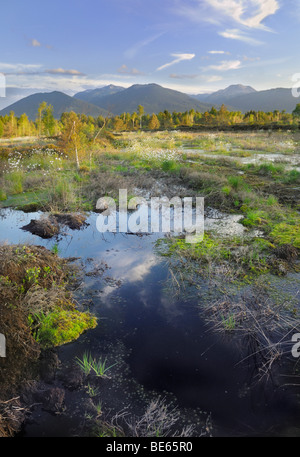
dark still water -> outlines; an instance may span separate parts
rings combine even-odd
[[[255,364],[252,358],[240,361],[249,354],[245,340],[215,333],[207,324],[201,314],[201,296],[176,294],[170,286],[170,272],[164,260],[155,254],[154,243],[160,235],[142,236],[119,234],[101,234],[96,231],[96,214],[90,214],[88,227],[79,231],[68,230],[57,240],[43,240],[19,229],[37,215],[5,210],[0,221],[1,227],[1,241],[12,243],[30,243],[43,245],[49,249],[57,242],[60,256],[77,258],[76,263],[82,267],[82,284],[75,294],[79,302],[89,302],[91,311],[99,317],[99,324],[96,329],[86,333],[75,342],[59,349],[59,357],[62,362],[61,371],[66,373],[76,358],[89,350],[95,358],[106,355],[110,363],[118,363],[112,370],[112,380],[100,386],[101,399],[107,408],[118,411],[127,406],[137,413],[142,410],[147,400],[159,395],[165,397],[182,411],[184,421],[201,422],[204,414],[210,415],[212,424],[212,436],[300,435],[300,409],[297,397],[300,388],[283,386],[291,382],[288,377],[277,376],[267,381],[258,382]],[[85,412],[85,392],[70,389],[66,394],[67,407],[62,415],[54,415],[40,409],[36,411],[24,429],[23,436],[68,436],[78,434]],[[195,437],[200,433],[200,424],[195,430]],[[203,294],[209,286],[203,282]]]

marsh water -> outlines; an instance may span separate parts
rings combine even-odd
[[[84,334],[75,342],[59,348],[58,353],[61,363],[62,376],[86,350],[90,351],[94,357],[107,356],[109,363],[117,363],[112,370],[112,380],[99,385],[101,400],[106,408],[115,411],[128,407],[138,415],[152,397],[161,396],[181,411],[184,423],[195,424],[195,436],[199,435],[209,416],[212,424],[212,434],[218,436],[279,435],[300,434],[299,388],[286,385],[295,383],[295,379],[285,375],[291,373],[289,364],[267,381],[258,381],[255,360],[247,358],[248,352],[236,338],[216,332],[208,325],[201,312],[201,292],[205,298],[210,291],[210,284],[203,279],[200,296],[182,291],[176,294],[170,285],[170,273],[168,262],[155,251],[155,243],[163,234],[138,235],[119,233],[98,233],[96,226],[97,214],[91,213],[88,218],[88,226],[80,230],[67,229],[56,239],[44,240],[20,229],[26,224],[39,217],[40,213],[27,213],[7,209],[0,212],[1,224],[0,241],[13,244],[22,243],[41,245],[51,250],[56,243],[60,257],[73,258],[73,263],[79,266],[81,274],[79,285],[74,293],[79,303],[89,306],[90,311],[96,314],[99,320],[97,328]],[[79,434],[84,418],[87,397],[84,390],[69,389],[66,395],[67,408],[62,414],[54,415],[38,407],[24,428],[22,436],[69,436]]]

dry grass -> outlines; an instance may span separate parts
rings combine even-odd
[[[180,411],[175,407],[170,407],[164,398],[157,397],[150,402],[141,416],[137,416],[130,413],[128,407],[109,418],[102,418],[98,424],[99,429],[97,435],[103,437],[155,437],[187,437],[196,436],[195,427],[191,425],[181,427],[180,422]],[[206,420],[197,436],[211,436],[211,430],[212,428],[210,416],[207,416]]]
[[[193,435],[194,430],[194,426],[185,426],[181,431],[176,430],[176,426],[180,418],[180,413],[177,408],[169,408],[165,401],[159,398],[151,401],[142,417],[133,417],[126,421],[130,432],[130,436],[135,437],[166,437],[170,436],[189,437]]]
[[[288,300],[278,304],[273,303],[263,286],[257,285],[256,291],[251,293],[245,293],[239,300],[235,302],[228,296],[216,301],[206,309],[206,319],[208,323],[212,325],[213,329],[218,332],[230,332],[234,335],[238,336],[240,342],[245,341],[245,345],[248,349],[248,354],[241,361],[241,363],[247,360],[254,361],[257,369],[257,375],[258,379],[271,377],[273,364],[280,359],[285,352],[290,352],[291,348],[291,334],[296,331],[299,325],[299,321],[298,317],[290,312]]]
[[[19,430],[20,426],[24,419],[26,413],[26,409],[22,407],[19,396],[5,401],[0,401],[0,438],[7,437],[13,437]]]
[[[28,274],[28,270],[34,268],[41,271],[46,267],[49,274],[45,271],[45,275],[40,278],[39,283],[42,287],[50,286],[55,279],[56,284],[61,284],[66,277],[66,271],[63,267],[67,267],[67,261],[58,258],[55,254],[43,247],[39,246],[13,245],[2,245],[0,248],[0,276],[6,277],[10,281],[17,284],[24,284],[27,291],[30,286],[30,281],[26,281]]]
[[[84,185],[83,190],[83,194],[87,196],[89,203],[90,201],[95,208],[98,199],[105,196],[109,196],[113,198],[118,198],[119,189],[127,189],[128,193],[132,192],[133,184],[132,179],[123,176],[119,174],[107,172],[99,171],[93,171],[90,176],[89,182]]]

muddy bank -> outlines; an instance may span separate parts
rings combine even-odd
[[[76,214],[72,213],[68,214],[60,213],[56,213],[58,214],[44,215],[38,220],[32,219],[29,224],[22,227],[22,229],[40,237],[45,239],[50,238],[59,234],[63,228],[63,227],[67,227],[73,230],[79,230],[87,225],[86,220],[86,216],[82,214]]]

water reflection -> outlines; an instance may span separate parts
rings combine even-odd
[[[96,329],[83,336],[79,341],[61,348],[60,353],[62,360],[71,362],[85,350],[92,350],[96,358],[106,342],[113,344],[120,340],[128,351],[127,362],[130,369],[130,376],[147,389],[161,393],[165,391],[174,393],[181,408],[198,408],[212,413],[213,422],[217,425],[215,433],[219,435],[265,433],[297,423],[298,404],[290,393],[271,384],[253,384],[254,365],[250,359],[244,364],[239,363],[246,348],[245,341],[234,342],[229,338],[213,333],[199,313],[199,302],[201,296],[185,298],[181,295],[176,296],[172,290],[166,287],[169,271],[163,259],[155,255],[153,244],[160,234],[140,237],[126,234],[99,233],[96,228],[96,214],[91,214],[88,219],[89,226],[82,231],[67,230],[58,239],[44,240],[21,230],[22,226],[39,217],[40,213],[25,214],[17,211],[2,210],[0,240],[12,243],[29,243],[42,245],[50,249],[58,241],[59,255],[66,257],[79,257],[78,264],[83,266],[86,272],[96,272],[86,277],[84,270],[82,288],[77,291],[78,299],[90,297],[93,303],[92,311],[98,314],[100,323]],[[47,421],[44,416],[40,427],[54,427],[52,418]],[[203,284],[203,289],[208,288],[210,284]]]

